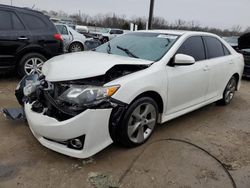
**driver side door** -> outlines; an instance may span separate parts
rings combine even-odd
[[[176,54],[183,54],[191,56],[196,60],[195,64],[186,66],[167,66],[168,85],[167,112],[167,116],[181,111],[202,103],[205,101],[205,98],[208,87],[208,79],[209,75],[206,64],[206,54],[203,40],[201,36],[193,36],[186,39],[186,40],[177,51]]]

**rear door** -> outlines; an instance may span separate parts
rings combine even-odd
[[[23,23],[17,13],[13,11],[5,9],[0,9],[0,65],[2,68],[5,67],[14,66],[15,61],[15,57],[18,51],[28,44],[29,42],[30,33],[25,27]]]
[[[168,103],[167,114],[169,115],[185,109],[199,104],[204,102],[208,85],[208,73],[206,70],[206,60],[205,49],[203,41],[201,36],[192,36],[184,42],[176,53],[177,54],[183,54],[192,56],[196,61],[194,65],[183,66],[167,67],[168,85],[168,100],[167,98]]]
[[[206,46],[207,54],[207,58],[206,65],[208,74],[209,72],[209,76],[208,78],[209,82],[206,99],[207,100],[217,97],[222,93],[221,91],[225,89],[226,85],[230,78],[233,74],[232,72],[234,64],[232,60],[231,55],[228,49],[224,46],[220,40],[214,37],[210,36],[204,36],[203,38]]]

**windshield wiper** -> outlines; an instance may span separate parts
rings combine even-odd
[[[139,58],[139,57],[132,53],[129,49],[121,47],[118,45],[117,48],[123,51],[128,55],[135,58]]]

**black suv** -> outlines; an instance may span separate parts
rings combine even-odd
[[[63,43],[61,35],[58,32],[54,24],[50,20],[47,16],[40,12],[26,8],[19,8],[0,4],[0,71],[12,70],[16,70],[20,76],[28,75],[34,73],[41,73],[41,69],[44,62],[48,59],[52,57],[63,53]]]
[[[243,54],[245,62],[245,66],[243,74],[244,77],[246,77],[250,78],[250,33],[246,33],[239,37],[241,38],[238,39],[239,47],[238,45],[239,51],[239,52]]]

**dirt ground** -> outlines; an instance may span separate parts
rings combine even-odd
[[[157,140],[168,138],[175,138],[189,141],[200,146],[210,152],[224,163],[230,171],[236,183],[238,188],[250,188],[250,80],[243,80],[240,92],[238,92],[233,101],[229,106],[223,107],[212,104],[162,125],[158,126],[152,138],[144,145],[140,147],[132,149],[128,149],[113,145],[91,158],[86,160],[81,160],[68,157],[54,152],[40,145],[31,133],[27,125],[23,122],[15,122],[7,120],[0,113],[0,188],[13,188],[17,187],[24,188],[52,188],[56,187],[69,188],[90,188],[94,187],[101,188],[112,187],[153,188],[165,187],[182,188],[198,188],[203,187],[212,188],[228,188],[232,187],[231,181],[220,165],[213,159],[202,151],[194,147],[184,143],[169,141],[153,142]],[[18,105],[15,99],[14,92],[17,82],[17,78],[0,78],[0,108],[7,107],[17,107]]]

